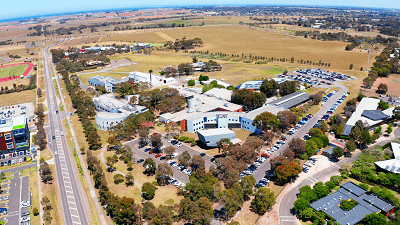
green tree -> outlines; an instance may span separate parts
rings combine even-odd
[[[124,176],[121,174],[115,174],[114,177],[114,183],[117,184],[124,182]]]
[[[150,138],[152,145],[155,149],[157,149],[163,145],[162,141],[161,134],[153,134],[155,135],[151,135]]]
[[[146,200],[150,200],[154,198],[155,194],[156,187],[151,183],[149,182],[145,182],[142,186],[142,195]]]
[[[383,214],[379,213],[372,213],[368,215],[360,222],[360,225],[386,225],[387,223],[386,217]]]
[[[132,173],[130,172],[128,172],[125,177],[125,182],[126,186],[130,186],[134,184],[134,178]]]
[[[339,158],[343,156],[344,154],[344,152],[342,148],[338,146],[335,146],[332,151],[334,156],[337,158]]]
[[[226,155],[226,154],[229,149],[231,145],[232,147],[232,143],[229,138],[222,138],[221,140],[217,141],[218,151],[220,153],[221,153],[221,149],[224,155]]]
[[[183,153],[179,155],[178,160],[179,164],[184,166],[187,167],[191,164],[191,158],[190,154],[187,151],[183,152]]]
[[[277,93],[278,88],[279,90],[279,85],[275,80],[271,79],[264,79],[260,87],[260,91],[265,94],[267,98],[269,98],[276,95]]]
[[[249,200],[249,196],[252,195],[253,195],[253,190],[254,186],[256,183],[256,181],[253,175],[249,175],[251,176],[246,176],[242,178],[239,184],[243,188],[243,192],[244,198],[245,200]]]
[[[270,209],[275,203],[276,198],[273,192],[268,188],[259,188],[257,192],[255,194],[251,204],[251,207],[257,214],[262,215]]]
[[[167,163],[160,163],[156,171],[156,179],[159,185],[163,185],[167,184],[168,180],[173,176],[173,172],[171,166]]]
[[[148,158],[144,161],[143,166],[145,169],[145,173],[150,176],[150,175],[154,175],[156,170],[156,165],[153,159],[152,158]]]
[[[278,127],[279,125],[279,121],[276,115],[273,114],[269,112],[264,112],[258,115],[257,115],[253,121],[252,125],[257,127],[257,128],[262,130],[264,131],[273,129]]]
[[[149,201],[145,201],[142,206],[142,218],[146,220],[150,219],[150,220],[153,218],[148,218],[149,212],[151,211],[155,211],[156,208],[153,203]],[[142,187],[142,193],[143,191],[143,185]]]
[[[294,207],[294,209],[298,211],[299,212],[300,212],[309,207],[310,203],[311,202],[307,199],[302,197],[303,198],[297,198],[297,200],[293,203]]]
[[[191,80],[188,81],[188,86],[194,86],[195,85],[195,81],[191,79]]]
[[[389,123],[387,129],[386,128],[386,133],[391,134],[393,130],[393,124],[391,123]]]
[[[224,207],[226,211],[226,214],[225,214],[227,218],[230,218],[235,215],[235,214],[242,205],[244,201],[243,198],[243,191],[241,187],[236,183],[235,182],[234,187],[224,190],[218,193],[218,198],[220,203],[224,204]]]

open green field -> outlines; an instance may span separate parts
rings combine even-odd
[[[16,65],[14,66],[9,66],[2,68],[0,68],[0,78],[10,77],[10,74],[15,76],[19,76],[23,74],[26,70],[28,67],[28,65]]]

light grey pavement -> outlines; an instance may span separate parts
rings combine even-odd
[[[49,143],[49,148],[55,157],[54,158],[60,197],[64,223],[69,225],[78,224],[89,225],[90,211],[89,206],[85,200],[86,194],[82,192],[83,188],[80,183],[75,179],[79,175],[77,171],[76,164],[70,151],[65,137],[61,135],[61,131],[63,130],[62,119],[60,115],[55,111],[59,111],[59,106],[57,101],[56,92],[53,81],[51,69],[50,57],[47,51],[48,47],[43,50],[43,61],[45,80],[48,112],[49,118],[50,132],[47,133],[47,139]]]

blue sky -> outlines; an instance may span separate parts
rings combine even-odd
[[[129,0],[6,0],[1,3],[0,21],[1,20],[12,18],[40,15],[64,13],[80,11],[85,11],[105,9],[125,8],[146,7],[169,6],[183,6],[192,4],[213,5],[253,4],[252,5],[261,4],[259,5],[268,4],[305,5],[325,5],[352,6],[374,7],[387,8],[400,8],[400,0],[338,0],[334,1],[314,0],[287,0],[283,1],[279,0],[254,0],[250,1],[242,0],[203,0],[198,2],[179,0],[172,0],[168,1],[162,0],[149,0],[145,1]]]

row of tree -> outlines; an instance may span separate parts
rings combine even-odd
[[[29,85],[21,84],[18,85],[14,83],[13,86],[13,88],[9,88],[8,86],[3,87],[3,85],[0,89],[0,95],[4,94],[8,94],[12,93],[19,92],[27,90],[32,90],[36,88],[36,75],[32,75],[29,79]],[[15,75],[14,75],[10,77],[15,77]]]

